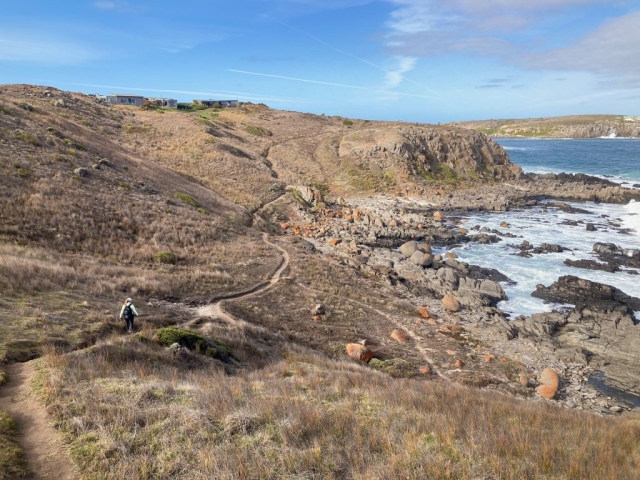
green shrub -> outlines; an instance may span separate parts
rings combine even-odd
[[[126,133],[145,133],[149,131],[150,129],[149,125],[143,124],[145,125],[136,125],[128,124],[122,126],[122,130]]]
[[[208,215],[209,213],[206,209],[202,207],[198,207],[197,210],[200,213],[204,215]]]
[[[281,184],[277,183],[273,183],[269,188],[269,191],[273,192],[280,193],[284,192],[284,188]]]
[[[6,384],[8,380],[8,376],[6,372],[2,370],[0,370],[0,387]]]
[[[26,132],[19,132],[16,137],[25,143],[35,146],[39,144],[38,138],[34,135],[30,133]]]
[[[11,111],[6,108],[2,106],[0,106],[0,114],[7,115],[12,115]]]
[[[76,149],[77,150],[82,151],[86,151],[86,147],[83,145],[72,140],[68,138],[64,139],[65,144]]]
[[[177,263],[178,258],[177,257],[174,253],[166,251],[156,252],[155,257],[160,263],[167,264],[173,264]]]
[[[296,189],[292,189],[291,193],[294,199],[301,205],[305,207],[310,207],[309,203],[304,199],[300,191]]]
[[[245,130],[252,135],[264,137],[267,136],[272,136],[272,132],[262,127],[251,125],[247,125],[246,129]]]
[[[9,435],[14,436],[18,434],[18,427],[14,420],[9,416],[7,412],[0,410],[0,434],[5,435]]]
[[[120,181],[118,186],[124,189],[129,190],[131,189],[131,186],[125,182],[124,181]]]
[[[174,195],[175,197],[180,199],[189,204],[197,208],[199,207],[199,205],[194,198],[187,194],[179,192],[176,192]]]
[[[200,354],[225,361],[230,358],[230,350],[227,346],[220,342],[209,339],[195,332],[174,327],[168,327],[158,330],[157,337],[160,344],[166,346],[170,346],[176,343],[183,347]]]
[[[415,370],[410,363],[402,359],[396,358],[388,360],[382,360],[374,358],[369,362],[369,366],[397,378],[400,377],[407,377],[415,375]]]
[[[349,120],[344,120],[343,122],[343,126],[344,125],[348,127],[351,127],[354,123],[353,121]]]
[[[18,176],[21,178],[28,178],[31,176],[31,172],[27,169],[23,168],[19,168],[17,171]]]

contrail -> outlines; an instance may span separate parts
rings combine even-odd
[[[359,61],[382,71],[388,74],[392,74],[396,73],[368,60],[338,48],[311,34],[305,31],[301,30],[275,19],[270,19],[275,23],[280,24],[298,33],[302,34],[335,51]],[[411,79],[401,75],[401,78],[419,87],[424,88],[434,94],[439,95],[439,93],[428,87],[420,84]]]
[[[296,81],[337,87],[355,89],[390,95],[407,96],[412,97],[434,99],[438,97],[405,93],[393,91],[375,89],[364,87],[338,83],[328,82],[292,77],[247,71],[231,69],[228,69],[229,72],[258,76]]]
[[[294,103],[298,102],[311,103],[318,103],[309,100],[262,96],[243,92],[227,91],[222,90],[215,92],[189,91],[181,90],[163,89],[145,88],[95,84],[73,83],[65,82],[65,84],[69,85],[90,87],[119,89],[132,91],[170,93],[195,95],[216,96],[221,94],[228,95],[239,95],[249,98],[263,100],[285,102]]]

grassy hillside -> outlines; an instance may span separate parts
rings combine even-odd
[[[0,86],[0,394],[6,365],[40,358],[32,387],[66,442],[80,479],[158,478],[634,478],[640,467],[640,426],[635,420],[605,419],[521,399],[531,394],[518,380],[525,367],[513,361],[484,363],[477,354],[466,357],[467,367],[458,374],[440,375],[436,369],[454,370],[450,350],[489,348],[460,330],[446,330],[457,317],[445,315],[432,325],[418,320],[418,305],[398,296],[383,279],[337,262],[281,227],[289,221],[309,217],[309,208],[286,185],[310,186],[328,196],[397,193],[405,189],[457,188],[482,181],[490,183],[519,174],[501,149],[480,134],[455,128],[350,120],[272,110],[262,105],[246,105],[237,109],[184,112],[106,106],[87,96],[37,86]],[[18,430],[0,409],[0,479],[27,476]],[[373,341],[377,360],[368,365],[346,359],[345,345],[365,338]],[[134,335],[126,335],[117,317],[123,299],[131,295],[140,314]],[[258,293],[223,304],[226,312],[203,313],[198,307],[253,291]],[[391,341],[389,335],[397,327],[413,333],[410,343]],[[278,248],[287,250],[289,261],[278,282],[269,282],[284,260]],[[325,315],[313,316],[316,304],[327,306]],[[262,241],[265,232],[274,243]]]
[[[607,136],[628,137],[640,137],[640,117],[620,115],[577,115],[572,116],[520,119],[503,119],[457,122],[452,125],[479,131],[489,136],[504,137],[547,138],[590,138]]]

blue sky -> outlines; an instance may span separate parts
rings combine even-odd
[[[0,3],[0,83],[30,83],[89,93],[133,92],[148,96],[169,96],[186,102],[196,98],[224,98],[264,103],[274,108],[369,119],[439,122],[496,118],[516,118],[601,113],[640,115],[640,1],[562,0],[390,0],[378,1],[356,0],[157,0],[25,0]]]

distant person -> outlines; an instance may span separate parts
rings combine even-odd
[[[122,306],[119,318],[121,319],[124,318],[129,333],[133,332],[133,324],[135,316],[138,316],[138,312],[136,310],[131,298],[127,298]]]

